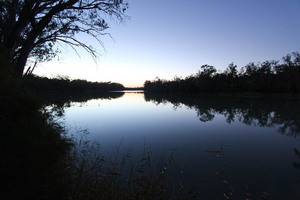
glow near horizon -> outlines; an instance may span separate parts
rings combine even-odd
[[[66,75],[73,79],[79,78],[91,81],[109,81],[121,83],[128,87],[142,86],[145,80],[152,80],[156,77],[167,79],[172,79],[175,75],[185,77],[198,71],[203,63],[215,66],[217,70],[224,70],[232,61],[240,68],[251,62],[262,62],[266,60],[279,60],[288,53],[300,50],[300,0],[279,0],[275,1],[263,0],[242,0],[219,0],[211,1],[190,0],[186,1],[178,0],[129,0],[129,8],[126,14],[132,18],[121,23],[114,20],[108,20],[110,27],[107,32],[111,34],[114,40],[107,36],[99,37],[103,42],[105,50],[92,39],[77,36],[83,41],[94,46],[102,55],[97,63],[84,50],[78,49],[79,56],[70,48],[61,48],[60,61],[56,59],[50,62],[39,64],[34,73],[39,75],[51,77],[58,75]]]

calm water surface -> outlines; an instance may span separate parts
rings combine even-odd
[[[237,97],[166,95],[158,95],[130,92],[120,93],[119,98],[89,100],[84,103],[73,102],[70,107],[66,108],[64,117],[69,133],[75,133],[84,128],[89,131],[88,139],[100,142],[103,151],[108,154],[121,145],[121,150],[131,149],[137,158],[142,155],[143,150],[151,151],[154,159],[159,160],[166,157],[172,152],[176,152],[174,173],[186,189],[195,192],[198,197],[205,199],[224,199],[223,193],[228,189],[228,184],[233,189],[236,199],[246,199],[248,194],[255,199],[260,199],[267,196],[271,199],[300,199],[300,170],[296,167],[300,160],[294,151],[295,147],[300,150],[299,132],[300,128],[300,101],[296,99],[284,98],[279,99],[255,97],[247,98]],[[221,148],[224,153],[217,153]]]

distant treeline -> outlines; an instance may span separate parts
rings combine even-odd
[[[46,77],[41,77],[34,75],[27,75],[23,77],[23,83],[30,89],[39,93],[45,93],[53,91],[58,92],[62,92],[85,93],[104,92],[120,90],[124,90],[126,88],[121,84],[117,83],[105,82],[90,82],[85,80],[75,79],[76,80],[71,80],[68,78],[64,77],[52,78],[50,79]]]
[[[222,72],[218,72],[214,66],[206,65],[201,66],[201,71],[194,75],[191,75],[183,79],[176,76],[173,80],[164,80],[157,78],[152,81],[146,81],[144,84],[144,91],[163,92],[247,92],[292,93],[300,93],[300,54],[297,52],[293,52],[292,54],[288,54],[282,58],[282,62],[278,61],[267,61],[256,64],[252,62],[245,66],[239,71],[234,63],[229,64],[226,70]]]

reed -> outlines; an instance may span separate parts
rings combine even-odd
[[[66,165],[65,171],[67,179],[63,181],[69,184],[67,199],[152,199],[170,199],[171,194],[169,192],[171,188],[168,182],[168,177],[169,169],[174,165],[174,154],[172,151],[167,160],[157,166],[153,166],[153,162],[151,156],[151,151],[144,149],[142,159],[134,160],[132,156],[132,149],[128,149],[124,154],[120,153],[121,144],[117,147],[115,152],[109,157],[103,155],[100,144],[96,142],[87,141],[86,136],[89,133],[85,130],[81,130],[74,139],[74,144],[65,161]]]

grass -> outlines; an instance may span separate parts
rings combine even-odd
[[[115,153],[108,158],[102,155],[100,145],[95,142],[91,142],[85,139],[86,131],[81,131],[82,135],[78,138],[74,139],[75,144],[67,159],[68,165],[66,171],[69,175],[71,187],[68,195],[70,199],[149,199],[168,199],[170,194],[168,192],[170,189],[168,183],[168,171],[174,161],[173,153],[170,154],[169,159],[157,167],[152,166],[151,153],[144,151],[142,158],[136,161],[133,160],[132,156],[132,152],[130,149],[122,155],[120,153],[120,147],[117,148]]]

